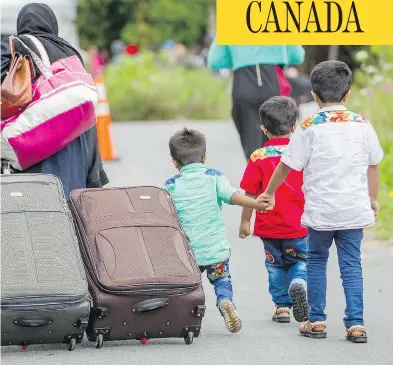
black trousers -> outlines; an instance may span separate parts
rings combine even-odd
[[[244,101],[237,101],[233,103],[232,113],[232,117],[238,132],[246,159],[248,160],[251,154],[262,146],[268,139],[263,133],[261,129],[261,124],[259,116],[259,108],[261,104],[255,104]]]
[[[232,115],[235,124],[237,128],[246,159],[248,159],[252,153],[263,145],[267,138],[261,130],[261,125],[259,115],[259,108],[264,102],[272,97],[280,94],[280,87],[278,79],[277,69],[275,65],[256,65],[240,68],[234,72],[234,77],[232,95],[233,106]]]

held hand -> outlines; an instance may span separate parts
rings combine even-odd
[[[258,211],[263,213],[267,211],[265,210],[269,210],[268,207],[269,209],[269,204],[266,202],[261,202],[256,200],[256,204],[255,209]]]
[[[247,237],[251,234],[250,227],[250,222],[241,222],[239,229],[239,236],[241,239],[245,239]]]
[[[275,202],[275,197],[276,196],[264,193],[257,197],[257,200],[258,202],[267,204],[267,206],[266,210],[271,210],[274,208]]]
[[[374,215],[377,216],[379,212],[380,208],[379,204],[377,200],[370,200],[371,204],[371,207],[374,212]]]

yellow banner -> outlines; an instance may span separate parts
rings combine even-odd
[[[261,0],[257,1],[247,0],[217,0],[217,43],[223,45],[362,45],[393,45],[393,0],[303,0]]]

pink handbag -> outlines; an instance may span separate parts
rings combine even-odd
[[[68,57],[55,62],[51,65],[45,49],[38,39],[32,36],[28,36],[40,53],[40,58],[18,38],[14,40],[20,42],[29,52],[35,65],[39,68],[41,75],[33,84],[33,100],[24,111],[1,122],[1,155],[2,159],[8,160],[13,168],[23,170],[49,157],[63,148],[96,124],[96,117],[95,110],[97,103],[97,92],[92,76],[85,69],[77,56]]]

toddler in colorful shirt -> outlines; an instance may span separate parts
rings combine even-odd
[[[304,208],[304,196],[302,191],[303,179],[303,171],[292,171],[278,190],[276,196],[276,205],[273,210],[264,213],[256,212],[254,235],[260,237],[264,245],[266,258],[265,263],[269,276],[269,290],[276,308],[272,318],[276,323],[290,323],[290,311],[291,307],[295,319],[300,322],[307,317],[306,280],[306,267],[307,229],[301,226],[301,218]],[[294,129],[298,114],[298,110],[294,101],[287,97],[277,96],[268,100],[261,106],[259,113],[263,131],[269,139],[263,146],[251,155],[240,186],[245,191],[247,196],[254,198],[264,192],[289,142],[289,136]],[[250,221],[253,210],[247,207],[243,209],[239,235],[244,238],[250,235]]]

